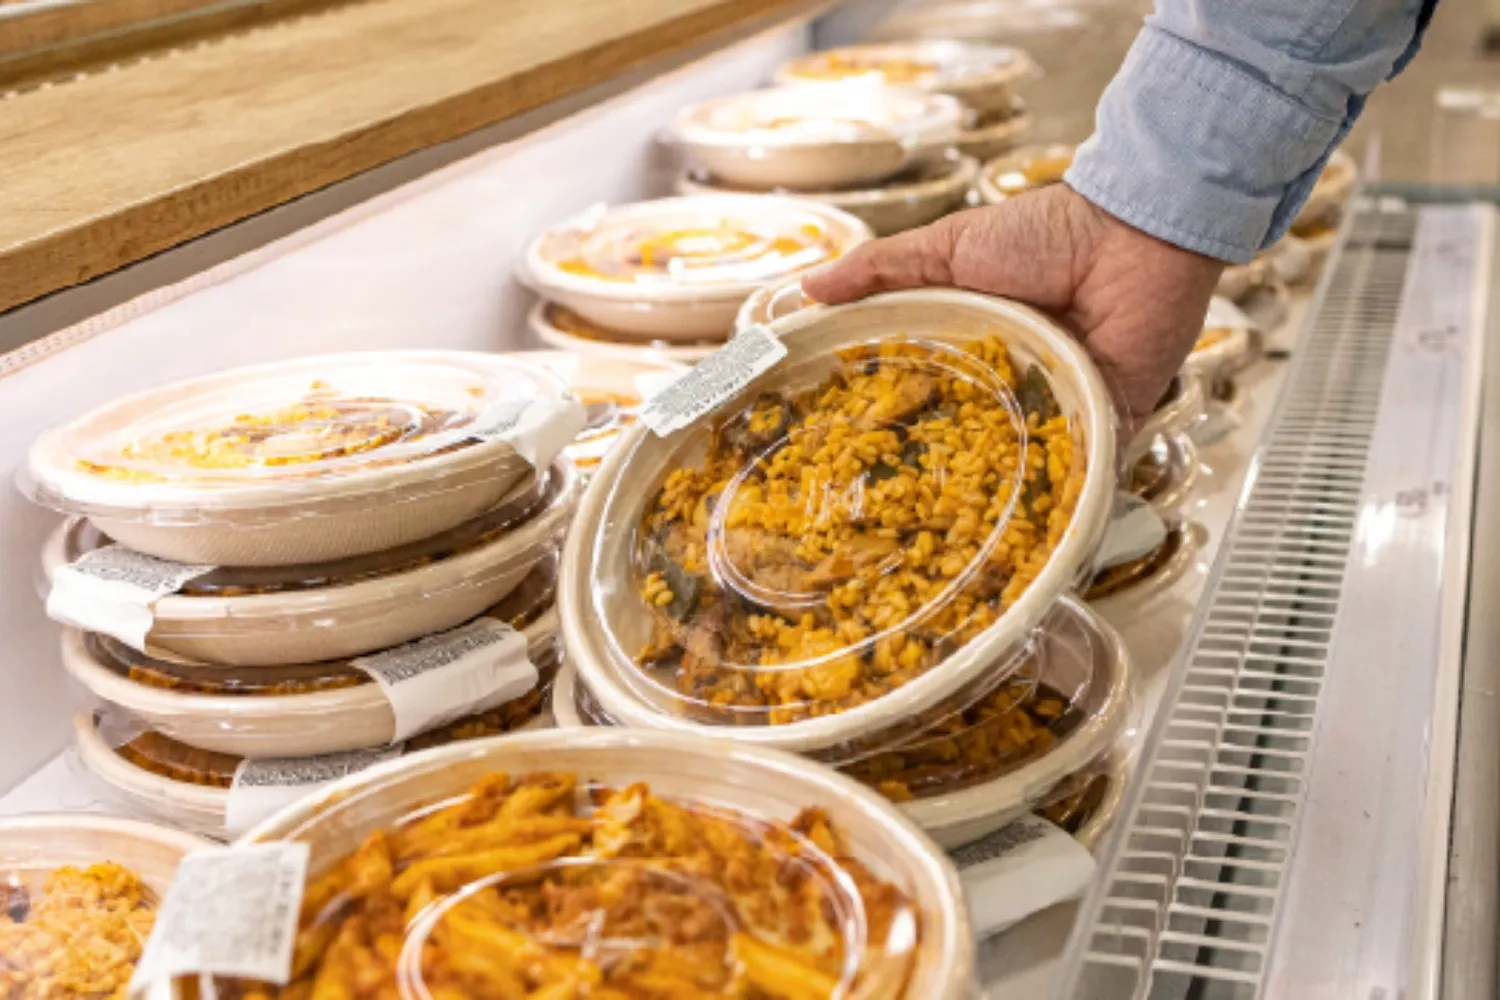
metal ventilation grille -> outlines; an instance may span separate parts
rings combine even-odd
[[[1387,364],[1416,223],[1415,211],[1358,215],[1327,286],[1316,323],[1305,335],[1280,410],[1260,454],[1254,485],[1226,547],[1176,698],[1150,760],[1143,795],[1105,875],[1109,881],[1071,995],[1088,1000],[1191,997],[1197,1000],[1259,997],[1304,795],[1311,742],[1354,535]]]

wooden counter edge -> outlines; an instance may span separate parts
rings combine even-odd
[[[720,3],[489,82],[441,102],[408,111],[363,128],[331,135],[326,140],[249,162],[229,172],[210,176],[73,228],[47,234],[0,251],[0,312],[88,281],[377,166],[546,105],[693,46],[738,25],[764,21],[821,6],[808,0],[726,0]]]

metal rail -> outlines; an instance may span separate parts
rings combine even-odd
[[[1436,995],[1462,627],[1480,380],[1477,373],[1488,276],[1489,211],[1470,207],[1417,208],[1388,198],[1363,204],[1320,296],[1152,736],[1139,783],[1069,949],[1063,995],[1080,998],[1426,997]]]

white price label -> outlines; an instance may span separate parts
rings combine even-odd
[[[694,422],[736,395],[755,379],[787,355],[787,347],[765,326],[753,326],[742,331],[648,401],[640,412],[640,420],[658,436],[666,436]]]
[[[395,648],[349,661],[370,676],[381,688],[391,704],[396,719],[395,740],[403,740],[470,714],[485,711],[524,695],[536,686],[540,674],[529,660],[525,634],[496,619],[481,618],[467,624]]]
[[[214,566],[177,563],[145,555],[118,545],[112,545],[91,551],[54,572],[47,600],[47,614],[55,621],[85,630],[108,635],[144,653],[146,640],[154,622],[153,607],[160,598],[177,591],[184,584],[213,570]]]
[[[403,746],[393,746],[308,757],[247,759],[240,762],[234,773],[227,800],[225,826],[230,836],[239,836],[275,813],[339,779],[400,755]]]
[[[1142,559],[1157,551],[1166,540],[1167,528],[1163,517],[1148,501],[1131,494],[1121,493],[1116,496],[1116,508],[1095,560],[1100,568],[1109,568]]]
[[[976,842],[950,853],[959,870],[976,936],[993,935],[1034,914],[1063,901],[1080,896],[1093,878],[1096,863],[1090,853],[1071,836],[1043,817],[1027,816]]]
[[[587,425],[586,407],[574,396],[551,396],[539,395],[528,399],[498,401],[476,420],[474,436],[483,440],[501,440],[509,443],[516,452],[536,469],[547,469],[557,456]]]
[[[155,925],[130,984],[131,996],[144,996],[156,985],[184,975],[235,977],[284,985],[290,980],[292,955],[308,862],[308,845],[301,843],[279,842],[266,844],[200,850],[183,859],[156,916]]]

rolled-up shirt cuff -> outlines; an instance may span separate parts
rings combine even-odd
[[[1081,147],[1064,179],[1072,188],[1099,207],[1132,226],[1175,245],[1236,264],[1248,261],[1306,196],[1319,166],[1339,135],[1342,119],[1322,116],[1239,63],[1148,25],[1136,40],[1121,69],[1099,104],[1095,134]]]

